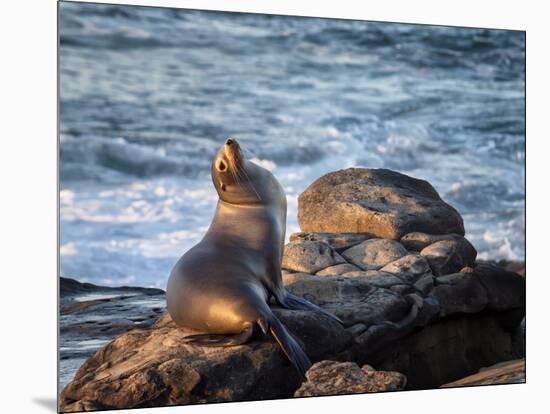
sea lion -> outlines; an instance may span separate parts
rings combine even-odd
[[[268,301],[273,296],[280,305],[289,309],[312,310],[318,311],[340,322],[338,318],[306,300],[289,293],[282,284],[281,265],[286,227],[286,197],[282,187],[271,172],[252,162],[246,160],[238,142],[230,137],[212,160],[211,177],[219,198],[212,223],[202,240],[179,259],[172,270],[167,285],[167,306],[169,314],[177,325],[201,331],[206,333],[186,337],[186,342],[212,346],[227,346],[243,344],[251,338],[256,324],[264,334],[270,333],[302,376],[311,365],[310,360],[292,336],[269,308]]]

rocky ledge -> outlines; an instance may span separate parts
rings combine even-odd
[[[258,333],[249,344],[227,348],[205,348],[183,343],[182,338],[193,332],[176,327],[166,313],[152,325],[140,325],[120,335],[92,355],[78,370],[61,394],[62,411],[140,407],[226,401],[239,401],[315,395],[439,387],[478,372],[481,368],[524,357],[524,338],[521,326],[525,311],[525,278],[494,263],[476,262],[476,251],[464,236],[461,219],[457,212],[443,202],[429,184],[384,170],[353,170],[331,173],[333,177],[317,187],[330,201],[342,206],[350,203],[347,193],[337,187],[340,179],[345,181],[354,201],[361,204],[361,222],[377,221],[374,193],[385,200],[386,216],[365,232],[345,225],[327,228],[311,219],[305,232],[293,234],[286,246],[282,265],[284,283],[289,290],[319,305],[340,317],[344,326],[316,312],[292,311],[273,307],[275,313],[302,345],[314,363],[304,384],[273,340]],[[392,188],[397,188],[404,199],[392,196]],[[445,205],[451,218],[433,216],[444,213]],[[379,177],[383,191],[372,186]],[[306,197],[300,197],[300,210]],[[317,221],[324,222],[325,216],[319,216]],[[323,186],[334,187],[333,193]]]
[[[91,356],[98,348],[104,345],[121,333],[137,328],[148,328],[156,321],[165,308],[164,290],[158,289],[135,287],[113,287],[99,286],[89,283],[82,283],[76,280],[62,277],[59,282],[60,300],[60,334],[59,338],[60,356],[60,384],[63,386],[72,379],[76,371],[85,360]]]

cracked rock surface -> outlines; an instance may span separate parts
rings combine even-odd
[[[306,375],[307,379],[294,394],[295,397],[348,394],[378,392],[403,390],[406,384],[406,377],[402,374],[397,372],[377,371],[370,366],[365,364],[361,369],[357,364],[350,362],[338,362],[325,360],[314,364],[308,371]]]

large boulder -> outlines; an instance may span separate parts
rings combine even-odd
[[[406,377],[402,374],[395,372],[377,371],[367,364],[361,368],[357,364],[350,362],[339,362],[326,360],[314,364],[306,373],[307,381],[303,383],[293,396],[298,397],[304,397],[345,394],[364,393],[404,390],[406,383]]]
[[[329,173],[316,180],[298,197],[298,222],[303,232],[363,233],[376,237],[398,240],[409,232],[422,232],[432,234],[456,233],[464,236],[464,227],[462,218],[456,210],[442,200],[436,191],[428,182],[386,169],[373,169],[352,168]]]

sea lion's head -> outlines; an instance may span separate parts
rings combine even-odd
[[[286,198],[281,187],[270,171],[252,162],[246,160],[240,145],[235,138],[228,138],[214,157],[212,163],[211,172],[212,180],[220,199],[228,203],[242,205],[273,203],[283,198],[286,206]]]

